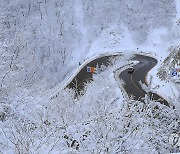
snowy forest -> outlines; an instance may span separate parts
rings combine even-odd
[[[180,86],[175,83],[168,77],[168,69],[173,66],[172,59],[176,57],[176,62],[180,61],[179,54],[180,51],[178,42],[180,29],[177,21],[180,8],[180,4],[173,0],[0,0],[0,72],[0,153],[5,154],[31,154],[80,153],[85,154],[93,153],[97,154],[101,153],[144,154],[150,153],[155,154],[159,154],[180,152],[180,140],[177,140],[178,144],[171,143],[170,138],[174,132],[180,132],[180,93],[179,95]],[[164,84],[171,83],[172,87],[170,95],[166,97],[170,103],[170,107],[164,105],[156,101],[150,99],[148,95],[144,98],[144,102],[128,99],[123,89],[122,85],[117,82],[115,75],[116,70],[126,65],[136,50],[153,50],[164,57],[159,65],[157,75]],[[79,67],[84,62],[92,56],[106,53],[107,50],[110,53],[114,51],[118,51],[122,53],[120,59],[113,61],[113,65],[106,67],[102,72],[93,75],[93,81],[86,84],[83,96],[75,97],[76,90],[61,87],[66,84],[68,79]],[[150,85],[144,89],[148,92],[158,85]],[[172,55],[172,51],[175,56],[171,56],[167,62],[168,55]],[[161,70],[165,70],[163,75]],[[166,63],[163,63],[166,57]],[[132,51],[128,49],[132,47]]]

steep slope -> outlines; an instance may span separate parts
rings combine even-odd
[[[142,43],[146,41],[148,34],[152,29],[162,28],[170,28],[173,24],[173,19],[175,16],[175,3],[173,0],[163,1],[159,1],[155,0],[151,1],[138,1],[112,0],[106,1],[102,0],[98,1],[90,0],[85,1],[79,0],[70,0],[66,1],[62,0],[43,1],[21,0],[2,0],[0,8],[1,10],[1,36],[0,40],[1,44],[1,58],[3,67],[1,67],[1,78],[4,77],[2,87],[8,86],[7,80],[26,87],[34,85],[34,83],[47,86],[53,86],[65,79],[72,71],[74,69],[78,67],[78,62],[84,60],[86,54],[90,52],[90,48],[94,41],[100,36],[102,32],[108,28],[124,25],[129,29],[132,37],[136,43]],[[40,84],[40,80],[45,82]],[[92,55],[93,53],[88,54]]]
[[[157,75],[158,75],[160,79],[165,80],[167,80],[171,78],[171,75],[170,74],[172,70],[176,68],[177,65],[180,65],[180,52],[179,45],[178,47],[172,48],[170,51],[169,56],[165,59],[163,63],[159,69],[159,71]]]
[[[94,82],[88,85],[84,96],[75,100],[71,90],[63,90],[58,86],[54,88],[57,85],[66,81],[69,76],[88,58],[106,52],[123,51],[124,58],[120,61],[120,65],[114,66],[116,69],[128,63],[128,59],[133,53],[143,51],[152,51],[159,56],[167,57],[167,51],[169,46],[179,44],[179,27],[177,23],[176,24],[178,8],[174,0],[74,0],[1,0],[0,7],[0,72],[0,139],[0,152],[9,153],[57,153],[61,152],[68,153],[113,153],[117,152],[152,153],[166,153],[179,151],[179,147],[177,147],[168,142],[169,137],[174,131],[179,132],[179,112],[166,107],[156,102],[148,102],[144,103],[131,101],[124,98],[124,93],[118,86],[113,77],[112,68],[94,77]],[[47,94],[51,95],[54,91],[58,91],[58,96],[51,99],[44,99]]]

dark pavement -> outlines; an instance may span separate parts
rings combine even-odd
[[[93,80],[93,73],[91,73],[87,72],[87,66],[92,67],[96,67],[98,64],[98,67],[101,67],[102,65],[106,66],[106,67],[110,65],[112,60],[116,57],[120,56],[122,55],[113,55],[109,56],[106,56],[98,58],[90,62],[81,69],[81,70],[73,80],[69,83],[67,87],[70,88],[74,89],[78,95],[79,94],[83,91],[86,83],[92,80]]]
[[[134,100],[138,100],[143,101],[143,99],[147,93],[141,87],[139,83],[139,81],[146,84],[147,86],[146,80],[146,76],[149,71],[157,64],[157,60],[151,57],[140,55],[135,55],[135,57],[131,60],[135,60],[140,62],[138,64],[134,66],[135,71],[131,74],[128,73],[127,70],[124,70],[119,76],[125,83],[124,87],[130,98],[132,97]],[[113,55],[111,56],[106,56],[98,58],[90,62],[82,68],[78,74],[76,76],[67,86],[67,87],[75,90],[76,94],[76,96],[75,97],[82,93],[87,82],[90,82],[92,79],[93,81],[93,73],[91,73],[87,72],[87,66],[92,67],[100,67],[103,65],[108,66],[110,65],[112,60],[116,57],[120,56],[122,55]],[[159,101],[162,104],[169,106],[169,103],[164,99],[160,96],[154,93],[150,92],[149,95],[151,99]]]
[[[143,101],[143,99],[147,93],[141,87],[139,83],[139,81],[146,84],[147,86],[146,80],[146,76],[149,71],[157,64],[157,60],[151,57],[139,55],[137,55],[132,59],[140,62],[136,65],[134,67],[135,71],[131,74],[128,73],[127,70],[124,70],[119,76],[125,83],[124,87],[129,96],[129,97],[133,97],[134,100],[138,100]],[[164,99],[160,96],[154,93],[150,92],[149,94],[151,99],[159,101],[162,104],[169,106],[169,103]]]

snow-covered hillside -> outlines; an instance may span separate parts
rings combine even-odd
[[[122,0],[121,1],[113,0],[106,1],[102,0],[97,1],[91,0],[84,1],[80,0],[54,0],[50,1],[44,0],[40,1],[24,0],[2,0],[0,5],[1,27],[1,59],[2,57],[1,77],[6,76],[3,80],[2,87],[6,87],[9,81],[14,82],[17,84],[29,86],[44,81],[41,85],[45,82],[47,86],[53,86],[66,78],[72,71],[78,67],[78,62],[85,59],[93,54],[98,54],[98,52],[107,52],[100,50],[96,41],[101,35],[105,38],[113,39],[114,42],[107,40],[106,49],[113,46],[107,44],[111,43],[118,44],[118,50],[129,50],[128,46],[134,50],[141,44],[149,42],[149,37],[154,39],[154,35],[159,38],[150,42],[150,46],[153,47],[153,44],[159,43],[160,39],[169,39],[167,31],[171,30],[176,20],[176,8],[175,1],[171,0],[162,1],[153,0],[149,1],[145,0],[140,1]],[[107,30],[112,35],[108,36],[107,34],[103,35]]]
[[[175,132],[180,132],[179,103],[179,93],[175,84],[168,81],[160,81],[156,72],[164,67],[167,73],[172,64],[165,65],[164,61],[169,55],[169,61],[173,63],[172,49],[176,49],[179,44],[180,38],[180,0],[1,0],[0,5],[0,89],[0,153],[54,153],[153,153],[161,153],[180,152],[179,147],[169,142],[169,137]],[[147,76],[153,75],[153,86],[161,85],[156,92],[164,97],[173,104],[176,104],[176,109],[169,108],[151,100],[150,102],[147,97],[145,103],[128,100],[121,86],[118,85],[114,77],[114,73],[118,68],[128,64],[128,61],[134,53],[147,54],[154,57],[158,60],[158,64]],[[122,52],[122,58],[103,72],[94,76],[94,81],[87,85],[85,95],[74,100],[73,91],[66,89],[64,90],[60,87],[65,84],[70,76],[77,71],[79,65],[84,63],[88,59],[102,54]],[[56,98],[49,99],[56,91],[58,94]],[[174,86],[170,89],[166,88],[170,85]],[[159,71],[159,77],[163,73]],[[177,53],[179,56],[179,49]]]

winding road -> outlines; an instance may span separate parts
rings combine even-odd
[[[89,72],[87,72],[87,66],[91,67],[95,67],[95,69],[97,65],[99,67],[103,65],[107,67],[108,66],[111,64],[111,60],[115,57],[120,56],[122,55],[120,54],[116,55],[113,55],[100,57],[96,59],[93,60],[84,66],[76,76],[67,86],[68,88],[75,89],[77,94],[81,94],[79,93],[84,90],[84,87],[86,83],[92,80],[93,74]]]
[[[127,69],[123,71],[119,74],[119,78],[123,80],[125,84],[124,83],[124,88],[126,91],[129,97],[133,97],[134,100],[138,100],[143,101],[143,99],[147,93],[142,88],[139,83],[139,81],[146,84],[147,86],[146,77],[147,73],[157,64],[157,60],[151,57],[140,55],[135,55],[135,57],[131,60],[139,61],[139,63],[138,64],[134,66],[135,71],[131,74],[128,73]],[[101,57],[90,62],[81,69],[81,70],[76,76],[67,86],[69,88],[75,89],[77,95],[81,93],[80,92],[84,90],[84,86],[87,82],[92,80],[92,73],[88,73],[86,69],[88,65],[89,66],[94,67],[103,65],[108,66],[110,63],[111,58],[115,56],[103,56],[105,57]],[[162,104],[169,106],[169,103],[164,99],[160,96],[154,93],[150,92],[149,95],[151,99],[158,101]]]
[[[139,83],[139,81],[146,84],[147,86],[146,77],[147,73],[157,64],[157,60],[151,57],[141,55],[137,55],[131,60],[135,60],[140,62],[138,64],[134,66],[135,71],[131,74],[129,74],[127,70],[124,70],[124,71],[120,73],[119,78],[121,78],[125,83],[124,87],[130,98],[132,96],[134,100],[139,100],[143,101],[143,99],[147,93],[144,91]],[[150,92],[149,94],[151,99],[158,101],[162,104],[169,106],[169,103],[164,99],[160,96],[154,93]]]

